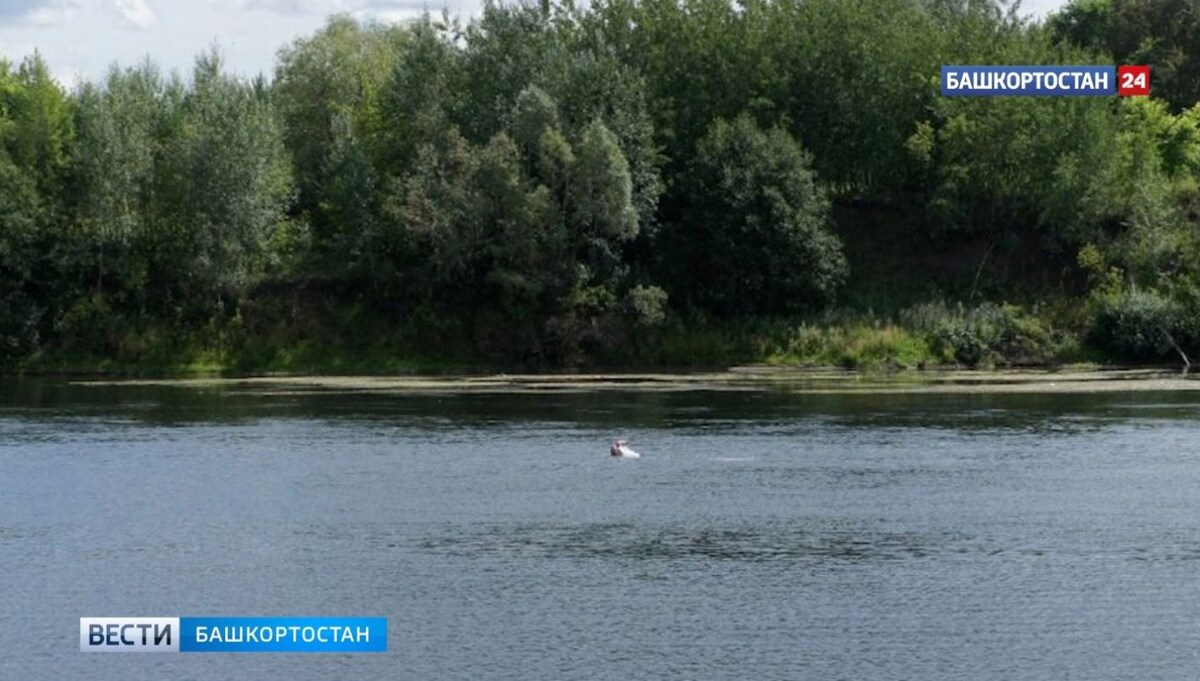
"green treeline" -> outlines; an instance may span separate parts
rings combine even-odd
[[[537,368],[600,364],[702,364],[747,361],[889,365],[1158,360],[1200,348],[1200,13],[1196,0],[1078,0],[1043,22],[1031,22],[999,0],[606,0],[580,6],[542,3],[489,6],[470,24],[429,17],[404,25],[365,24],[343,16],[279,51],[274,78],[239,79],[224,72],[218,53],[202,54],[188,78],[164,74],[151,62],[111,69],[104,79],[65,92],[38,57],[0,66],[0,364],[15,368],[204,366],[237,369],[391,370],[471,363]],[[940,64],[1151,63],[1152,98],[941,98],[937,81]]]

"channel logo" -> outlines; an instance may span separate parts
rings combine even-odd
[[[180,618],[80,618],[80,650],[90,652],[180,652],[179,640]]]
[[[80,621],[80,651],[85,652],[249,652],[362,653],[387,652],[387,619],[380,617],[191,617],[167,618],[112,617],[82,617]]]
[[[943,96],[966,97],[1027,96],[1057,97],[1120,96],[1148,96],[1150,91],[1150,66],[1103,66],[1091,65],[1077,66],[1055,65],[1050,66],[1012,65],[942,65],[941,70],[941,92]]]

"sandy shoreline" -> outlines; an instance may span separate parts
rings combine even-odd
[[[1179,372],[1157,369],[1092,370],[1067,370],[935,371],[884,373],[749,366],[720,371],[685,373],[505,374],[459,377],[429,376],[267,376],[240,378],[135,379],[119,380],[81,380],[71,382],[79,386],[148,385],[205,388],[251,389],[268,393],[297,392],[471,393],[634,391],[754,391],[769,390],[812,394],[893,393],[1092,393],[1170,391],[1200,391],[1200,377],[1183,377]]]

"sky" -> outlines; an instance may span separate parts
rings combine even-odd
[[[445,8],[465,18],[478,10],[483,0],[0,0],[0,57],[15,62],[38,49],[59,81],[69,86],[101,78],[111,63],[135,64],[149,55],[164,69],[189,73],[196,55],[216,45],[225,58],[228,69],[245,76],[272,73],[277,50],[298,37],[313,34],[330,14],[343,13],[386,21],[399,21],[416,16],[427,9],[436,13]],[[1064,4],[1066,0],[1023,0],[1023,11],[1039,16]]]

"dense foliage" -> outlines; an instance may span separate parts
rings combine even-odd
[[[287,357],[321,355],[316,346],[342,346],[365,357],[390,352],[538,367],[598,362],[734,361],[768,355],[855,365],[864,357],[902,364],[933,360],[969,365],[1092,357],[1144,361],[1200,349],[1200,17],[1194,0],[1076,0],[1042,23],[997,0],[599,0],[590,4],[489,5],[466,26],[446,16],[390,26],[334,16],[321,31],[281,48],[273,79],[229,76],[216,53],[200,55],[190,76],[163,75],[152,63],[112,68],[105,79],[65,92],[36,55],[17,65],[0,62],[0,364],[68,357],[142,360],[207,352],[248,369],[288,365]],[[937,67],[951,63],[1151,63],[1150,99],[942,98]],[[754,329],[755,320],[785,320],[786,332],[729,332],[711,353],[701,348],[712,328]],[[829,351],[831,342],[861,348],[859,355]],[[843,332],[822,331],[859,315]]]

